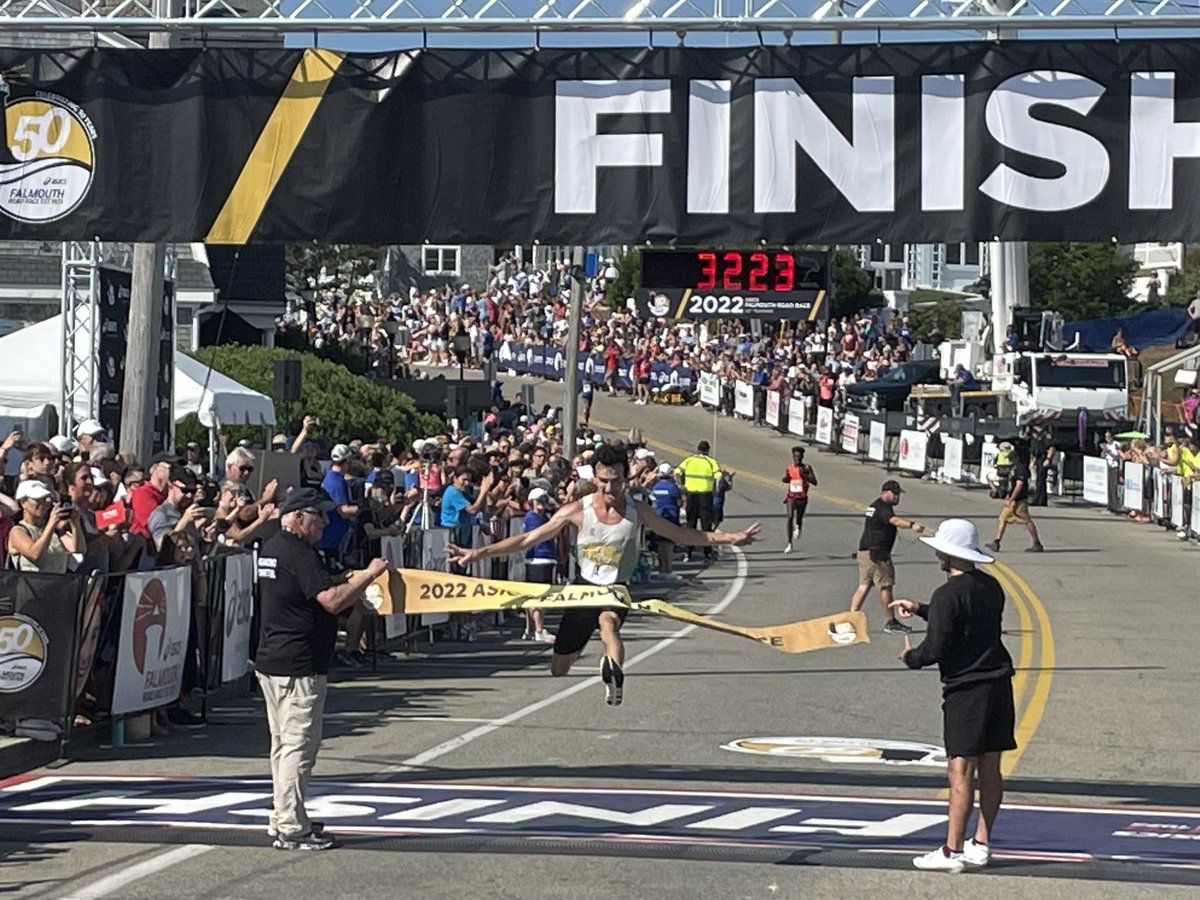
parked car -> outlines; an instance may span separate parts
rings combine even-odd
[[[939,359],[900,363],[887,370],[879,379],[851,384],[846,389],[848,407],[876,411],[902,411],[914,384],[942,384],[945,380],[941,377]]]

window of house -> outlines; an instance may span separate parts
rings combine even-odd
[[[945,249],[944,260],[947,265],[959,265],[962,261],[962,245],[955,243],[945,245]]]
[[[460,246],[427,245],[422,247],[422,267],[425,275],[449,274],[456,275],[460,274]]]
[[[980,261],[980,245],[976,242],[971,242],[964,245],[965,249],[965,263],[968,265],[979,265]]]

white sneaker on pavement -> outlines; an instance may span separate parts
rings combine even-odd
[[[980,867],[987,866],[990,860],[990,845],[977,843],[974,839],[969,839],[965,841],[962,856],[964,862],[967,866]]]
[[[932,851],[917,857],[913,861],[914,867],[927,871],[942,871],[952,873],[961,873],[965,867],[963,853],[946,853],[944,847],[940,847]]]
[[[787,554],[791,553],[793,548],[790,542],[785,546],[784,553]]]

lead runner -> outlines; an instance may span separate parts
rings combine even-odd
[[[594,455],[594,481],[597,491],[562,507],[543,525],[531,531],[485,546],[474,548],[448,547],[448,561],[465,567],[475,560],[518,553],[552,538],[569,525],[576,528],[579,582],[602,586],[627,583],[638,560],[639,525],[681,546],[747,545],[759,534],[758,522],[737,533],[706,532],[687,529],[663,519],[646,504],[627,496],[628,456],[623,445],[606,444]],[[628,610],[606,608],[565,609],[553,646],[551,675],[565,676],[597,628],[605,648],[600,672],[609,706],[622,703],[624,647],[619,632]]]

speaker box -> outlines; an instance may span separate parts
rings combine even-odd
[[[467,389],[455,384],[449,384],[446,389],[446,419],[458,419],[461,428],[465,428],[470,420],[471,410]]]
[[[302,400],[301,393],[302,365],[301,360],[279,360],[274,362],[274,400],[281,402],[295,402]]]

